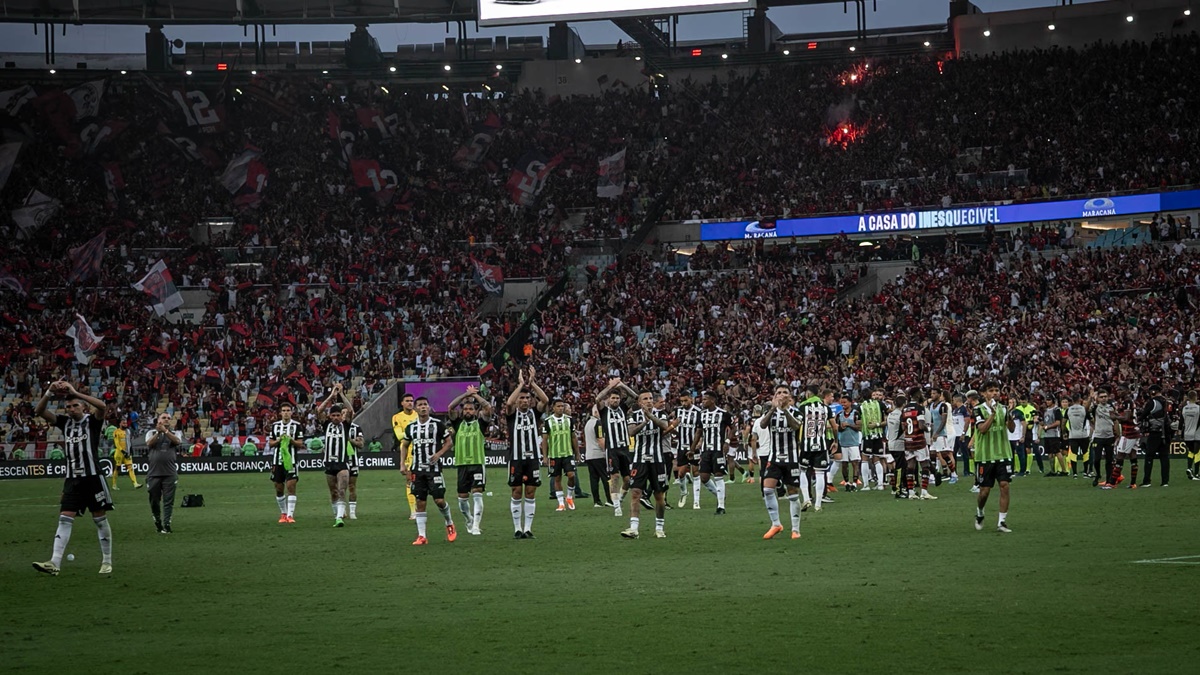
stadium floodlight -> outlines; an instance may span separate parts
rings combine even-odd
[[[925,47],[930,47],[931,43],[931,42],[927,40],[923,43]]]
[[[444,71],[451,71],[452,68],[451,65],[447,64],[446,63],[443,67]]]
[[[49,72],[49,74],[56,74],[56,70],[54,69],[50,69]]]
[[[990,37],[991,33],[990,29],[985,29],[983,32],[983,36],[986,37]]]
[[[122,70],[120,72],[121,75],[126,75],[128,71]]]
[[[388,89],[384,86],[381,86],[380,88],[383,92],[384,94],[388,94],[390,93]]]
[[[191,76],[193,73],[194,72],[190,70],[186,70],[185,73],[186,75]]]
[[[1183,13],[1185,17],[1186,16],[1190,16],[1191,14],[1191,9],[1189,8],[1187,9],[1185,9]]]
[[[635,56],[635,61],[641,61],[642,59],[642,57],[640,56]]]
[[[257,75],[257,70],[252,70],[251,73],[253,75]]]
[[[721,57],[722,59],[726,59],[728,58],[728,54],[726,53],[722,53]]]
[[[329,72],[328,70],[323,70],[321,73],[326,75],[330,73]]]
[[[786,50],[786,49],[782,52],[784,56],[790,55],[790,50]]]
[[[1134,20],[1134,16],[1132,15],[1126,15],[1126,21],[1131,24]]]
[[[1049,31],[1053,31],[1056,30],[1056,25],[1052,23],[1047,26]]]
[[[388,71],[393,73],[396,72],[397,68],[394,66],[390,66]]]
[[[497,69],[498,71],[503,69],[503,65],[501,64],[497,64],[495,67],[496,71]]]
[[[854,52],[856,51],[856,46],[852,45],[849,47],[849,51]]]
[[[575,58],[574,61],[577,64],[581,64],[582,62],[583,61],[579,58]]]

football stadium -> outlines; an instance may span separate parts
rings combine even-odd
[[[8,0],[0,13],[0,587],[5,672],[393,672],[598,673],[805,672],[1184,673],[1199,664],[1200,374],[1200,25],[1191,0],[327,0],[112,1]]]

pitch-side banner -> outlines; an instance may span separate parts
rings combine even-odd
[[[572,20],[607,19],[619,17],[711,12],[752,9],[756,4],[756,0],[606,0],[602,3],[591,0],[479,0],[479,25],[484,26],[542,23]]]

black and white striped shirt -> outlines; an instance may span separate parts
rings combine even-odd
[[[800,454],[799,431],[789,426],[788,416],[776,409],[768,421],[768,429],[771,441],[771,462],[782,464],[800,464]],[[800,410],[793,405],[788,409],[792,416],[798,419],[801,414]]]
[[[67,464],[67,477],[103,476],[98,459],[99,444],[104,425],[103,420],[87,413],[79,421],[65,415],[57,415],[55,426],[62,431],[64,438],[64,448]]]
[[[680,452],[690,452],[692,447],[699,424],[699,420],[701,408],[693,404],[693,405],[686,408],[678,409],[675,413],[675,418],[678,422],[677,430],[679,446]]]
[[[733,424],[733,417],[723,408],[718,407],[711,410],[701,408],[700,417],[700,431],[702,435],[701,452],[713,452],[724,453],[727,431]]]
[[[433,458],[450,434],[450,428],[442,421],[432,416],[423,423],[419,418],[407,426],[404,433],[404,437],[411,445],[410,463],[409,470],[415,473],[437,473],[441,471],[440,462],[435,462]]]
[[[829,447],[829,421],[832,417],[831,407],[816,399],[811,399],[800,406],[801,415],[799,417],[802,423],[801,436],[801,450],[806,453],[823,452],[827,451]]]
[[[355,453],[355,449],[348,443],[351,439],[361,435],[358,425],[347,422],[336,423],[328,422],[325,427],[324,438],[324,460],[326,464],[334,464],[339,463],[348,464]]]
[[[612,408],[603,405],[600,409],[600,420],[607,449],[611,451],[615,450],[628,451],[629,445],[628,423],[625,412],[620,407]]]
[[[301,442],[300,436],[302,427],[299,422],[294,419],[290,421],[279,420],[273,423],[268,438],[268,443],[273,459],[273,466],[280,466],[284,464],[281,448],[271,446],[270,442],[286,436],[290,439],[289,452],[293,458]]]
[[[525,411],[517,410],[507,416],[510,451],[510,459],[515,461],[537,459],[540,455],[541,436],[538,421],[538,414],[536,410],[530,409]]]
[[[651,421],[633,436],[633,463],[659,463],[664,462],[662,442],[662,430]],[[648,421],[647,414],[643,410],[639,409],[631,412],[628,418],[628,422],[632,427]]]

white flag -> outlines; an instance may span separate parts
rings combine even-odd
[[[61,206],[61,202],[35,189],[28,194],[23,207],[11,211],[11,216],[19,228],[18,238],[26,239],[36,230],[40,228],[57,213]]]
[[[135,289],[144,292],[151,296],[153,303],[151,307],[160,317],[183,305],[183,300],[164,261],[160,259],[142,279],[131,286]]]
[[[242,154],[230,161],[220,178],[222,185],[232,194],[237,194],[246,183],[248,172],[248,166],[251,161],[261,156],[261,151],[247,148]]]
[[[65,334],[74,340],[74,349],[77,362],[84,365],[89,363],[100,345],[102,338],[97,337],[85,319],[77,313],[75,321]]]
[[[0,110],[4,110],[10,115],[15,117],[24,105],[36,97],[35,92],[31,86],[27,85],[15,89],[0,92]]]
[[[599,176],[597,184],[597,196],[603,198],[616,198],[623,194],[625,182],[624,178],[626,149],[623,149],[613,155],[600,161],[598,170]]]
[[[99,111],[100,103],[106,83],[102,80],[96,80],[65,91],[74,102],[76,110],[76,120],[96,116]]]
[[[0,192],[1,194],[10,175],[20,150],[22,144],[17,142],[0,145]]]

